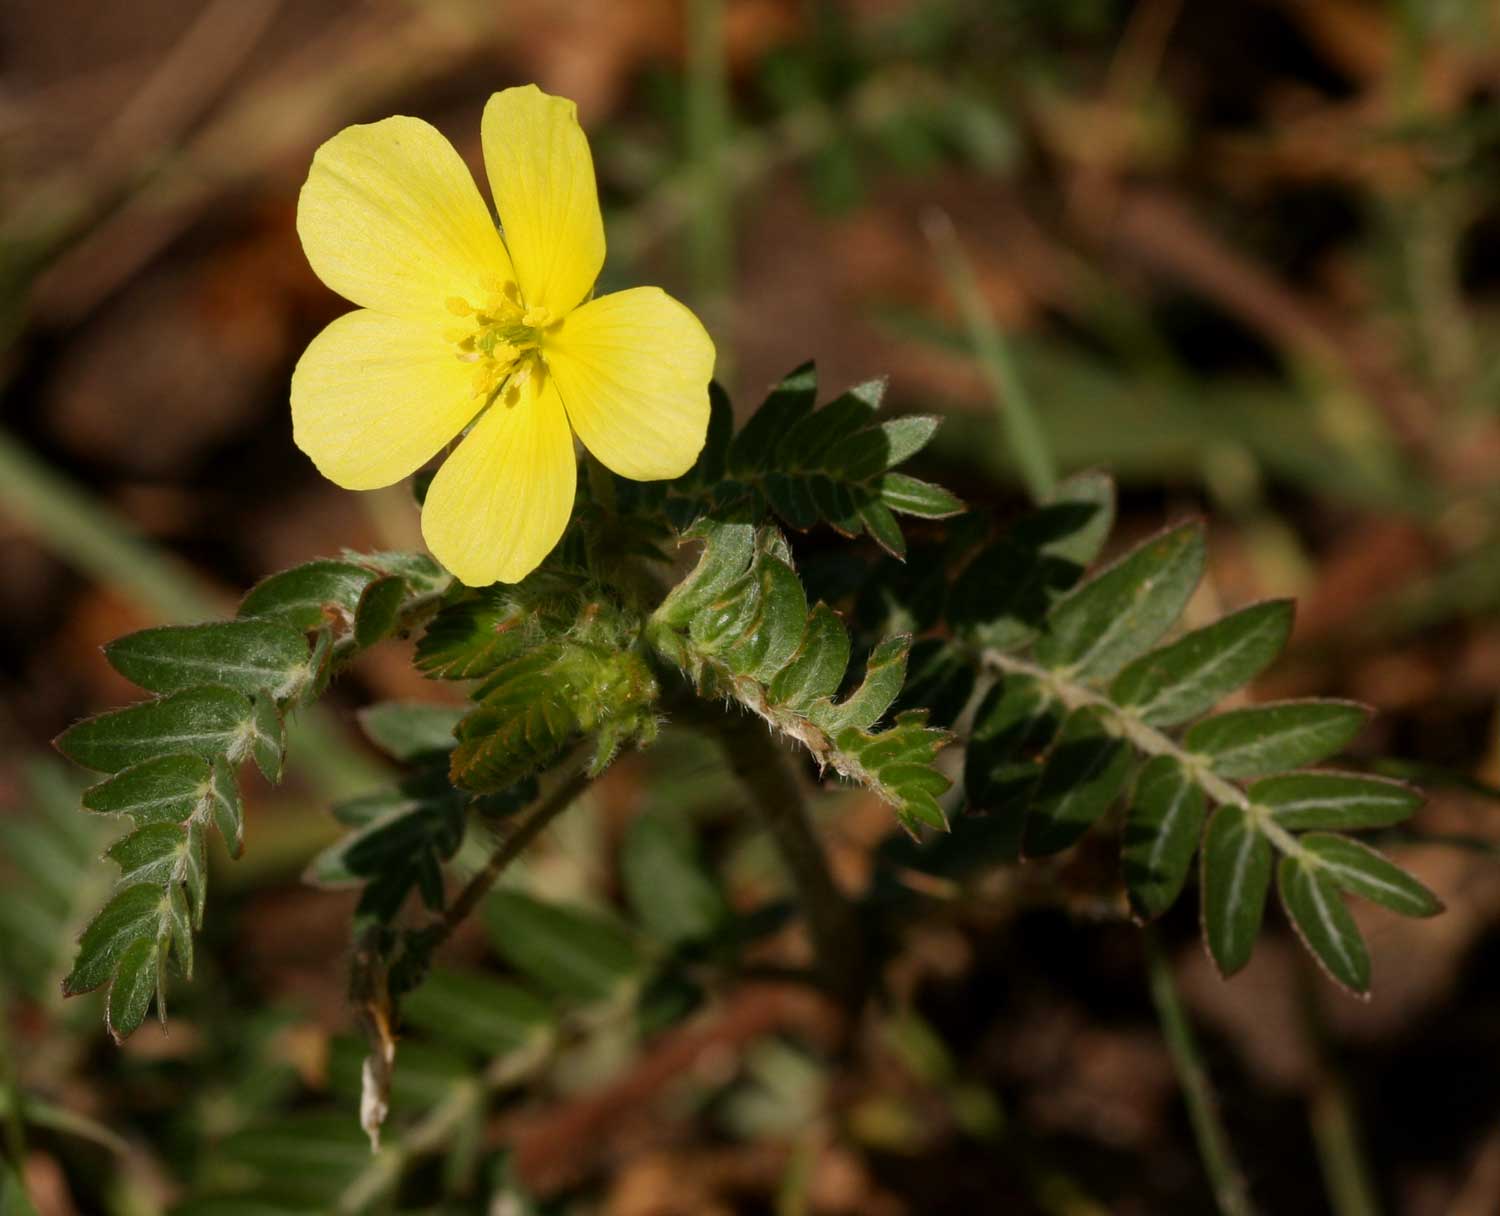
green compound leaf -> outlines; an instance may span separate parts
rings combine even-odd
[[[1370,961],[1366,947],[1353,918],[1341,899],[1337,888],[1321,867],[1310,866],[1295,856],[1286,856],[1281,860],[1278,872],[1279,895],[1287,915],[1303,943],[1332,979],[1355,995],[1367,996],[1370,984]]]
[[[1187,730],[1183,742],[1188,751],[1205,758],[1219,775],[1231,778],[1245,778],[1277,773],[1319,761],[1339,751],[1357,735],[1368,719],[1370,710],[1353,702],[1330,700],[1303,700],[1259,705],[1230,711],[1202,721]]]
[[[83,795],[83,808],[100,813],[128,815],[139,828],[155,823],[179,824],[195,814],[211,790],[211,765],[204,757],[193,755],[170,755],[156,758],[126,769],[115,776],[86,790]]]
[[[907,546],[893,512],[937,519],[963,511],[963,504],[943,488],[891,471],[929,443],[941,420],[924,416],[875,421],[885,386],[884,380],[858,385],[816,410],[816,376],[810,364],[787,376],[725,449],[732,414],[712,393],[710,439],[693,470],[677,481],[656,486],[631,484],[623,490],[632,501],[659,506],[678,526],[743,498],[751,502],[754,516],[769,508],[786,526],[801,531],[824,521],[849,537],[867,533],[886,551],[901,558]]]
[[[975,644],[1009,651],[1032,639],[1058,598],[1074,587],[1102,547],[1113,525],[1115,508],[1114,482],[1103,474],[1085,473],[1059,483],[1050,502],[1018,521],[1000,540],[981,551],[956,579],[949,599],[948,616],[956,630]]]
[[[525,610],[505,587],[486,588],[474,598],[446,607],[433,619],[417,646],[415,662],[418,670],[433,678],[466,679],[484,676],[520,652],[524,644]]]
[[[621,874],[630,905],[643,926],[654,938],[674,946],[714,938],[727,923],[730,912],[720,889],[700,857],[693,831],[683,817],[656,810],[637,816],[626,833],[620,855]]]
[[[1027,858],[1052,855],[1071,846],[1100,818],[1120,794],[1130,774],[1131,754],[1125,742],[1111,733],[1101,712],[1090,707],[1073,711],[1067,718],[1046,760],[1032,797],[1024,828],[1023,853]]]
[[[548,1005],[523,987],[476,973],[437,969],[419,987],[402,1000],[403,1020],[443,1041],[474,1052],[487,1059],[517,1056],[537,1056],[546,1051],[556,1035],[556,1020]]]
[[[1444,910],[1442,902],[1423,884],[1379,853],[1358,841],[1336,834],[1310,833],[1301,837],[1299,843],[1317,862],[1316,868],[1332,882],[1373,902],[1408,917],[1430,917]]]
[[[1283,649],[1290,633],[1295,606],[1287,599],[1253,605],[1187,635],[1171,645],[1141,657],[1120,673],[1111,686],[1111,697],[1117,704],[1133,707],[1143,720],[1157,727],[1175,726],[1209,711],[1225,697],[1259,675]]]
[[[210,760],[226,753],[233,761],[244,757],[256,732],[256,713],[246,696],[228,688],[211,686],[188,690],[84,720],[65,731],[54,744],[64,755],[87,768],[111,774],[162,755],[188,753]]]
[[[1048,614],[1045,631],[1032,651],[1041,664],[1084,680],[1106,680],[1158,641],[1176,622],[1201,577],[1206,556],[1202,526],[1191,522],[1163,533],[1146,542],[1061,600]]]
[[[240,620],[197,625],[153,628],[128,635],[106,645],[104,653],[113,667],[142,688],[155,693],[171,693],[206,685],[220,685],[248,695],[265,692],[281,701],[297,694],[311,677],[308,642],[301,633],[272,621]]]
[[[1203,839],[1201,871],[1202,925],[1207,949],[1221,975],[1228,977],[1248,963],[1260,928],[1271,877],[1273,859],[1271,845],[1243,809],[1228,805],[1217,808]]]
[[[510,965],[568,1003],[587,1005],[617,1002],[635,991],[641,982],[645,963],[627,932],[615,922],[579,908],[543,902],[517,892],[505,891],[492,895],[484,907],[484,918],[493,947]]]
[[[833,699],[844,682],[851,651],[850,638],[837,614],[821,603],[808,614],[806,594],[789,563],[787,542],[775,528],[750,529],[738,511],[723,520],[707,517],[696,522],[688,534],[705,540],[705,551],[694,571],[668,595],[648,626],[648,638],[659,654],[693,679],[702,696],[734,699],[804,745],[818,762],[871,789],[891,805],[904,826],[945,824],[937,799],[950,781],[930,768],[932,758],[950,736],[928,725],[926,712],[901,714],[898,723],[880,732],[872,729],[889,711],[901,692],[911,641],[906,635],[885,639],[870,653],[861,685],[840,702]]]
[[[1390,826],[1408,819],[1422,805],[1422,795],[1413,787],[1391,779],[1331,771],[1298,772],[1263,779],[1250,786],[1247,794],[1254,803],[1267,809],[1282,827],[1297,831],[1315,829],[1342,831]]]
[[[454,730],[467,711],[467,707],[424,702],[388,701],[359,710],[357,717],[362,730],[377,747],[398,761],[409,762],[425,756],[446,755],[457,745]]]
[[[262,618],[277,622],[300,632],[309,632],[328,622],[343,625],[352,624],[364,589],[379,576],[376,571],[349,561],[321,559],[272,575],[256,585],[242,601],[238,613],[239,618]]]
[[[1135,918],[1144,921],[1160,916],[1176,901],[1184,886],[1198,845],[1206,813],[1206,795],[1177,758],[1169,756],[1157,756],[1148,761],[1137,777],[1124,832],[1122,863],[1127,892]]]

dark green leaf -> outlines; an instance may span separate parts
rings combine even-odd
[[[1252,801],[1268,810],[1282,827],[1298,831],[1310,829],[1351,830],[1389,826],[1407,820],[1422,803],[1422,796],[1414,787],[1389,779],[1331,771],[1308,771],[1266,778],[1250,786],[1248,793]]]
[[[516,892],[503,891],[489,897],[483,913],[493,946],[512,966],[567,1001],[590,1004],[618,999],[640,982],[641,960],[628,935],[614,922],[578,908],[541,902]]]
[[[1220,973],[1226,977],[1241,969],[1249,960],[1261,925],[1272,872],[1273,855],[1269,842],[1240,807],[1224,805],[1213,814],[1203,840],[1201,872],[1202,926],[1209,953]]]
[[[143,937],[132,941],[120,955],[106,1005],[106,1022],[110,1033],[117,1043],[122,1042],[142,1024],[157,986],[160,947],[154,938]]]
[[[962,501],[940,486],[900,473],[891,472],[883,475],[878,482],[880,498],[889,509],[898,513],[933,519],[944,518],[961,513],[966,508]]]
[[[399,623],[401,608],[407,592],[406,583],[400,577],[388,575],[371,581],[363,590],[356,607],[353,632],[355,644],[362,648],[372,646],[392,634]]]
[[[302,632],[313,630],[330,620],[343,624],[352,623],[362,592],[377,576],[374,571],[347,561],[321,559],[272,575],[255,586],[241,603],[237,616],[267,618]]]
[[[1301,837],[1299,843],[1317,861],[1316,869],[1338,885],[1405,916],[1430,918],[1443,910],[1442,902],[1418,880],[1374,850],[1348,837],[1323,833],[1310,833]]]
[[[1059,602],[1048,614],[1045,631],[1033,650],[1037,660],[1051,668],[1065,671],[1079,679],[1106,680],[1155,643],[1176,622],[1201,577],[1205,554],[1202,527],[1195,523],[1174,528],[1145,543]]]
[[[632,908],[644,927],[652,936],[673,945],[713,938],[727,920],[728,908],[719,890],[700,858],[691,828],[678,816],[655,810],[637,817],[625,835],[620,858],[622,880]]]
[[[171,693],[204,685],[220,685],[248,694],[265,691],[280,700],[295,695],[310,678],[309,649],[305,636],[283,625],[263,620],[240,620],[188,626],[167,626],[133,633],[108,644],[104,652],[114,668],[141,687],[156,693]]]
[[[1340,750],[1358,734],[1368,718],[1368,709],[1353,702],[1326,700],[1303,700],[1259,705],[1230,711],[1199,722],[1186,732],[1183,743],[1190,752],[1207,758],[1215,772],[1229,778],[1243,778],[1284,771],[1322,760]]]
[[[155,824],[137,830],[118,841],[108,850],[107,856],[121,867],[120,883],[147,883],[160,887],[169,883],[184,865],[188,842],[186,830],[176,824]]]
[[[126,769],[115,776],[86,790],[83,795],[83,806],[92,812],[129,815],[139,828],[155,823],[180,823],[192,816],[211,791],[209,762],[198,755],[170,755],[156,758]]]
[[[73,995],[95,989],[109,978],[125,952],[136,939],[147,937],[154,941],[165,910],[165,897],[160,886],[142,884],[126,887],[115,894],[84,931],[80,939],[79,952],[72,971],[63,984],[64,995]]]
[[[1075,843],[1119,796],[1130,773],[1131,753],[1123,741],[1109,732],[1099,711],[1086,707],[1070,713],[1048,755],[1025,821],[1023,853],[1032,858],[1059,852]]]
[[[1119,674],[1112,684],[1111,697],[1117,704],[1133,707],[1143,720],[1158,727],[1178,725],[1211,709],[1226,696],[1259,675],[1282,650],[1289,635],[1293,616],[1293,602],[1283,599],[1253,605],[1187,635],[1171,645],[1141,657]]]
[[[1205,814],[1205,794],[1176,758],[1158,755],[1147,762],[1137,779],[1124,832],[1122,859],[1126,887],[1135,916],[1144,921],[1160,916],[1175,902],[1183,888],[1201,835]]]
[[[237,859],[241,854],[243,847],[244,826],[243,805],[233,770],[223,756],[214,760],[209,793],[212,819],[225,843],[231,857]]]
[[[286,748],[285,725],[275,703],[271,698],[263,696],[253,699],[254,712],[249,740],[250,752],[257,767],[269,782],[276,783],[280,781]]]
[[[402,701],[388,701],[362,709],[357,716],[364,733],[379,748],[398,761],[409,762],[425,755],[444,754],[452,751],[456,744],[454,730],[467,711],[465,706]]]
[[[86,767],[105,772],[116,772],[159,756],[189,752],[209,760],[224,753],[236,761],[245,755],[252,735],[254,714],[250,702],[241,694],[230,689],[214,686],[192,689],[87,719],[66,730],[56,741],[56,746],[69,758]]]
[[[1331,978],[1355,994],[1366,995],[1370,981],[1370,964],[1367,950],[1357,927],[1334,885],[1321,870],[1308,866],[1292,855],[1281,859],[1278,875],[1278,888],[1283,907],[1302,941]]]
[[[802,365],[785,377],[755,413],[747,421],[734,441],[730,453],[730,468],[736,472],[751,472],[768,466],[779,440],[806,415],[814,409],[817,388],[816,369],[810,361]]]
[[[1015,825],[1015,859],[1019,858],[1022,815],[1041,774],[1043,757],[1060,728],[1064,711],[1039,683],[1028,676],[1007,674],[987,693],[977,712],[965,759],[965,788],[970,809],[980,814],[1003,815]]]
[[[904,558],[907,551],[905,539],[898,522],[888,507],[878,499],[871,499],[859,505],[859,521],[877,543],[887,552],[896,558]]]

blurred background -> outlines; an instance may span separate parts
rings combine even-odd
[[[74,811],[77,779],[47,759],[47,741],[73,719],[131,697],[97,647],[128,629],[219,614],[262,574],[337,549],[420,545],[408,491],[348,494],[323,481],[291,443],[287,379],[307,340],[347,307],[310,274],[294,232],[296,195],[316,146],[344,126],[402,112],[431,120],[479,170],[479,113],[492,90],[525,81],[576,99],[593,146],[610,247],[601,289],[660,282],[706,318],[742,414],[775,377],[813,357],[827,392],[887,374],[889,409],[947,415],[926,474],[1001,514],[1025,503],[997,411],[1024,393],[1065,470],[1105,466],[1123,481],[1122,544],[1194,510],[1210,518],[1212,559],[1197,618],[1276,594],[1301,599],[1294,645],[1259,691],[1360,697],[1380,710],[1359,751],[1426,784],[1431,800],[1396,851],[1449,905],[1432,923],[1357,908],[1375,959],[1376,998],[1362,1006],[1320,983],[1279,928],[1240,978],[1221,984],[1195,944],[1191,908],[1178,908],[1163,930],[1253,1190],[1272,1213],[1500,1213],[1500,275],[1500,4],[1490,0],[579,0],[516,4],[478,0],[8,0],[0,9],[0,828],[0,954],[8,1011],[0,1093],[33,1092],[23,1144],[32,1199],[42,1214],[296,1211],[249,1198],[257,1172],[362,1178],[369,1165],[339,1071],[350,899],[299,885],[301,867],[338,829],[322,808],[380,775],[350,724],[353,707],[384,696],[442,697],[395,647],[366,659],[295,744],[289,785],[253,797],[246,859],[217,867],[199,978],[182,992],[169,1036],[147,1027],[121,1052],[106,1042],[92,997],[63,1006],[55,992],[72,936],[108,886],[98,833]],[[692,1051],[621,1042],[475,1135],[521,1153],[507,1207],[417,1171],[300,1210],[595,1211],[614,1213],[1196,1212],[1213,1210],[1142,979],[1139,942],[1079,858],[1078,897],[1029,902],[1004,885],[917,919],[888,980],[906,1012],[836,1065],[805,1046],[818,1032],[799,1009],[735,1004]],[[693,755],[624,763],[536,866],[565,889],[610,893],[610,849],[651,790],[691,790],[711,822],[734,808]],[[858,883],[885,811],[841,800],[832,837],[841,874]],[[322,1112],[333,1132],[269,1152],[244,1133],[287,1112]]]

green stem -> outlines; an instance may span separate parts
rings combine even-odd
[[[819,976],[827,989],[846,1009],[857,1010],[867,995],[866,942],[858,910],[834,882],[799,783],[784,752],[774,742],[763,723],[753,718],[732,719],[726,715],[717,734],[733,772],[751,796],[752,806],[771,837],[798,893],[813,942]]]
[[[1049,500],[1057,481],[1055,462],[1033,403],[1018,372],[1006,340],[996,324],[949,216],[935,209],[924,217],[923,227],[945,281],[958,306],[981,369],[989,385],[1006,438],[1031,499],[1040,504]]]
[[[1147,926],[1142,932],[1150,992],[1165,1043],[1181,1088],[1197,1147],[1221,1216],[1250,1216],[1254,1211],[1245,1184],[1219,1113],[1217,1101],[1195,1037],[1175,985],[1169,961],[1153,927]]]

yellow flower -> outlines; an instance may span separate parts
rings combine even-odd
[[[605,466],[627,479],[650,480],[676,477],[690,469],[705,440],[714,347],[700,322],[685,306],[655,287],[590,298],[606,250],[591,155],[573,103],[527,86],[492,95],[482,116],[482,145],[500,231],[458,153],[430,124],[403,115],[345,129],[318,149],[299,200],[297,227],[307,258],[323,282],[361,307],[337,319],[313,340],[297,365],[290,385],[294,440],[325,476],[347,489],[371,489],[391,484],[415,471],[468,428],[431,483],[422,517],[423,536],[435,556],[465,584],[520,581],[558,542],[572,513],[577,474],[574,434]]]

